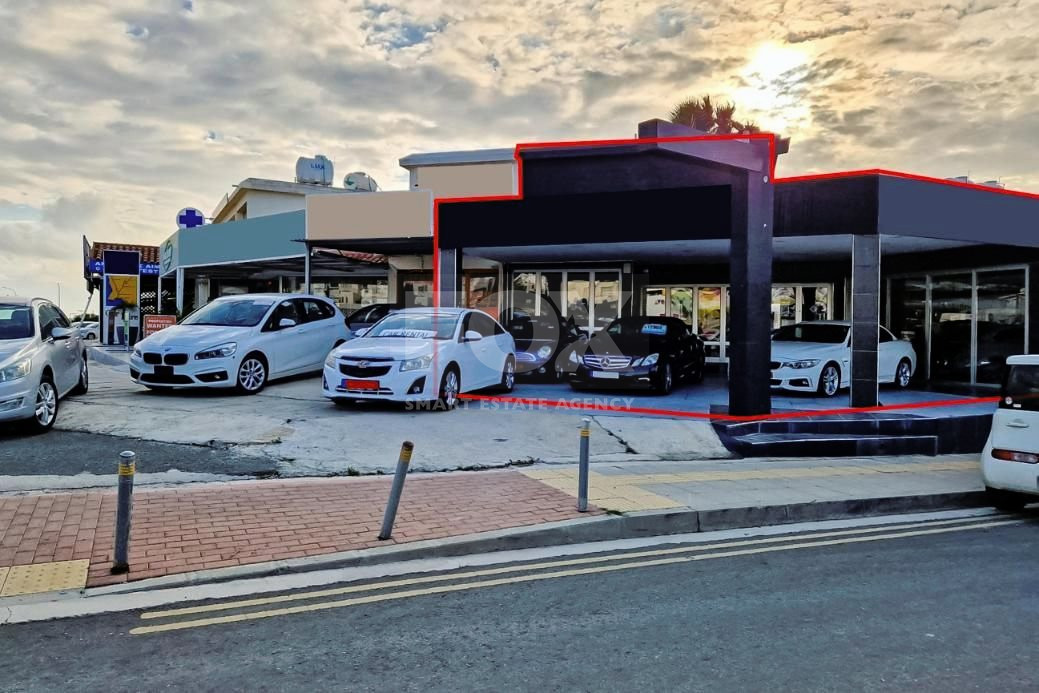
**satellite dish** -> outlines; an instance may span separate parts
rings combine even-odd
[[[176,222],[179,229],[185,229],[198,227],[205,224],[205,217],[203,213],[197,209],[188,207],[179,211],[176,216]]]
[[[347,174],[344,179],[343,184],[344,188],[352,191],[375,192],[380,189],[376,181],[364,172],[358,171]]]

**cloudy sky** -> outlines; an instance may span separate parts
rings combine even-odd
[[[55,297],[61,283],[63,305],[71,311],[85,298],[79,265],[81,234],[94,240],[157,243],[174,230],[173,216],[184,205],[210,212],[231,185],[249,176],[291,180],[296,156],[324,153],[335,162],[337,174],[365,169],[386,188],[407,187],[398,157],[415,151],[510,146],[517,141],[632,136],[637,121],[664,116],[680,97],[705,93],[737,102],[739,115],[794,138],[790,153],[781,159],[779,175],[881,166],[939,176],[1000,177],[1006,186],[1039,192],[1039,43],[1039,0],[790,0],[786,2],[535,0],[386,1],[294,0],[0,0],[0,291]]]

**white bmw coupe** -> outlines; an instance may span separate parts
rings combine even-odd
[[[771,354],[771,385],[773,389],[816,393],[831,398],[841,389],[850,385],[851,375],[851,326],[849,322],[817,321],[784,326],[773,332]],[[900,388],[908,388],[916,368],[917,356],[910,342],[896,339],[885,327],[879,327],[878,380],[883,383],[893,383]]]

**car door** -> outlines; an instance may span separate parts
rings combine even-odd
[[[303,356],[303,363],[301,367],[319,369],[342,331],[338,328],[342,321],[336,319],[337,314],[334,308],[326,302],[319,299],[309,298],[300,299],[304,321],[301,332],[305,344],[306,352]]]
[[[901,352],[899,343],[887,329],[881,326],[879,330],[878,355],[878,379],[882,382],[886,382],[894,380],[896,367],[900,359]]]
[[[79,374],[78,362],[79,358],[77,354],[73,349],[72,339],[55,340],[52,336],[53,329],[63,326],[61,316],[57,309],[50,303],[44,302],[39,304],[38,313],[38,321],[43,349],[53,374],[55,387],[57,388],[59,395],[63,395],[75,385]]]
[[[462,383],[465,390],[479,389],[497,383],[500,378],[500,368],[504,363],[494,339],[494,321],[483,313],[473,311],[466,314],[460,338],[464,350],[468,355],[469,372],[462,375]],[[480,334],[480,339],[470,341],[466,336],[470,331]],[[467,380],[471,387],[467,385]]]
[[[270,362],[271,376],[292,372],[300,366],[304,351],[301,337],[302,317],[299,312],[298,299],[286,299],[279,301],[264,324],[257,344],[266,354]],[[293,320],[294,324],[290,327],[280,327],[280,322],[285,319]]]

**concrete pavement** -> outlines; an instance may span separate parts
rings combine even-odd
[[[171,443],[232,448],[236,453],[274,459],[280,476],[309,476],[393,470],[401,441],[409,438],[417,445],[413,468],[431,471],[502,466],[515,462],[576,462],[581,412],[550,410],[491,402],[470,402],[453,412],[416,412],[383,402],[339,408],[320,396],[318,380],[312,377],[274,383],[256,397],[242,397],[220,390],[153,392],[131,383],[124,368],[93,363],[91,391],[85,396],[64,400],[57,425],[59,429]],[[593,461],[732,458],[708,422],[639,417],[637,426],[629,417],[595,416],[597,431],[592,440],[591,452]],[[638,394],[584,395],[583,400],[622,405],[637,402]]]

